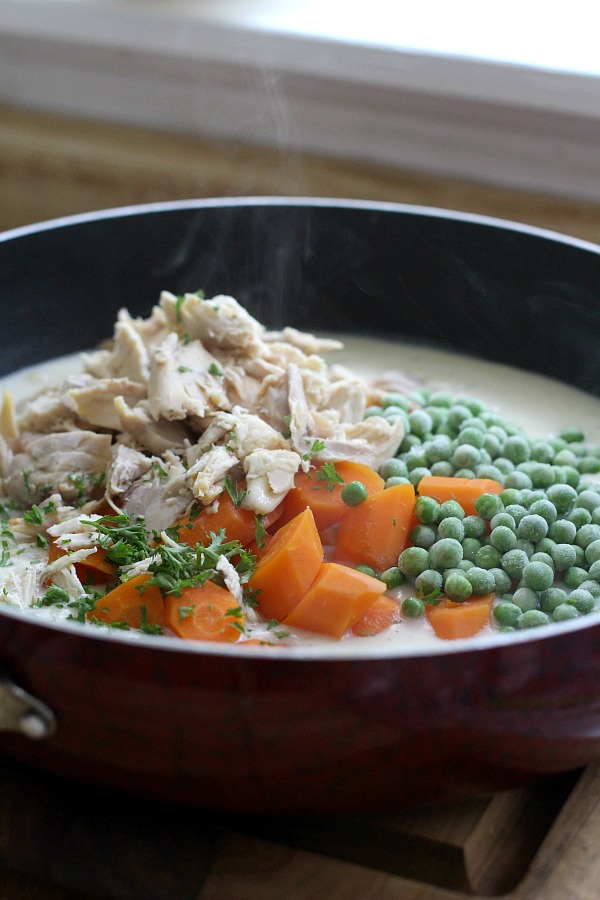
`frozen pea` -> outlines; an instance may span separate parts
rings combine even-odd
[[[413,449],[422,445],[421,439],[416,435],[411,433],[407,433],[404,437],[400,446],[400,451],[402,454],[406,454]]]
[[[406,577],[414,580],[419,574],[430,567],[430,559],[428,550],[418,546],[414,546],[405,549],[399,556],[398,561],[398,568]]]
[[[504,488],[499,496],[502,501],[504,505],[505,509],[512,504],[516,504],[517,505],[521,503],[521,491],[515,488]]]
[[[590,578],[599,582],[600,584],[600,561],[596,561],[590,566],[588,574]]]
[[[527,515],[527,510],[525,506],[521,504],[510,504],[505,507],[505,513],[510,515],[515,522],[516,527],[525,515]]]
[[[463,558],[472,562],[474,562],[476,557],[477,552],[481,549],[482,545],[481,541],[476,538],[465,537],[462,541],[463,553]]]
[[[501,562],[501,567],[512,579],[516,580],[521,578],[526,565],[529,563],[529,556],[522,550],[516,548],[502,555]]]
[[[481,464],[476,467],[475,472],[477,478],[487,479],[491,479],[498,482],[499,484],[503,485],[504,481],[504,473],[499,468],[492,464]]]
[[[529,513],[542,516],[546,520],[549,525],[557,519],[557,510],[553,503],[547,499],[541,499],[536,501],[529,506]]]
[[[493,464],[504,476],[515,470],[515,466],[513,462],[503,457],[498,457],[493,460]]]
[[[535,546],[533,542],[522,539],[518,539],[515,549],[519,549],[526,553],[529,559],[535,551]]]
[[[483,545],[477,552],[475,556],[475,564],[481,568],[488,569],[499,567],[502,555],[498,549],[490,545]]]
[[[449,460],[452,454],[452,443],[449,437],[445,435],[437,435],[430,439],[423,445],[427,460],[430,465],[436,462],[445,461]]]
[[[600,540],[594,540],[586,546],[584,553],[586,562],[590,565],[599,560],[600,560]]]
[[[455,500],[447,500],[440,505],[439,516],[440,520],[447,517],[457,517],[462,521],[465,516],[464,508]]]
[[[463,555],[463,559],[460,562],[457,568],[463,572],[467,571],[474,567],[474,562],[471,560],[465,559]]]
[[[501,451],[501,442],[497,436],[488,432],[483,435],[483,441],[481,449],[485,449],[490,455],[492,459],[498,457]]]
[[[384,488],[386,489],[394,486],[400,484],[407,484],[411,483],[408,477],[394,476],[389,478],[385,481]]]
[[[534,488],[547,488],[555,483],[555,473],[551,465],[543,463],[535,463],[529,474]]]
[[[452,455],[452,463],[458,470],[466,468],[472,470],[480,463],[480,453],[479,449],[469,444],[459,444]]]
[[[457,438],[459,445],[468,445],[479,450],[483,447],[484,437],[484,432],[473,424],[466,424],[477,420],[468,419],[464,424],[458,434]]]
[[[471,411],[463,404],[454,403],[448,410],[448,424],[458,433],[460,430],[464,421],[470,419],[472,416]]]
[[[577,426],[568,426],[560,431],[559,436],[561,438],[569,444],[580,442],[584,441],[585,435],[581,428]]]
[[[544,537],[538,542],[534,545],[534,549],[535,553],[551,554],[552,549],[555,545],[557,543],[548,537]]]
[[[524,540],[535,542],[540,540],[547,535],[549,526],[547,521],[542,516],[529,513],[522,518],[517,527],[517,537]]]
[[[472,587],[473,593],[478,595],[485,594],[495,591],[496,585],[495,579],[492,571],[477,566],[473,566],[466,572],[466,576]]]
[[[554,578],[554,569],[546,563],[533,561],[524,567],[522,578],[525,586],[537,592],[542,591],[548,588],[553,584]]]
[[[411,433],[415,434],[422,438],[425,438],[432,431],[433,423],[431,416],[422,409],[420,409],[409,413],[408,418]]]
[[[588,579],[580,584],[578,589],[583,589],[589,591],[595,599],[600,596],[600,584],[595,580]]]
[[[590,513],[600,506],[600,493],[594,490],[588,488],[579,493],[574,506],[587,509]]]
[[[513,595],[513,603],[515,604],[520,608],[522,612],[538,608],[538,597],[536,592],[530,588],[525,586],[517,588]]]
[[[557,572],[565,572],[576,564],[576,554],[575,549],[572,544],[557,543],[552,550],[550,554],[553,560],[555,568]]]
[[[595,600],[591,592],[588,591],[580,586],[579,588],[573,590],[568,597],[567,602],[572,605],[582,614],[588,614],[595,608]]]
[[[490,544],[502,553],[515,548],[517,541],[517,537],[514,530],[504,525],[498,525],[497,527],[493,528],[490,534]]]
[[[566,519],[558,519],[550,525],[548,532],[549,537],[559,543],[568,543],[570,544],[574,542],[577,531],[576,525],[572,522]]]
[[[543,626],[548,624],[550,620],[547,614],[541,610],[537,609],[532,609],[524,612],[520,617],[517,624],[519,629],[523,629]]]
[[[534,489],[523,492],[524,504],[529,510],[533,504],[541,500],[548,499],[544,490],[538,489]]]
[[[415,516],[420,523],[428,525],[435,524],[439,517],[439,512],[440,504],[434,498],[426,496],[421,496],[416,499],[414,510]]]
[[[574,605],[565,602],[557,606],[552,613],[553,620],[558,622],[576,618],[581,615]]]
[[[465,537],[480,539],[484,537],[487,531],[487,525],[485,520],[479,516],[475,515],[468,515],[463,520],[463,524]]]
[[[344,503],[351,507],[356,507],[366,500],[368,496],[368,491],[364,484],[360,481],[356,480],[345,484],[341,491],[341,498]]]
[[[463,550],[459,541],[451,538],[442,538],[434,543],[431,547],[429,553],[430,553],[431,565],[435,568],[439,568],[443,569],[456,567],[463,557]]]
[[[494,567],[494,568],[487,570],[493,575],[495,584],[494,589],[496,594],[503,595],[510,591],[512,580],[508,574],[502,569],[498,567]]]
[[[586,455],[579,460],[577,466],[578,471],[582,474],[595,474],[600,472],[600,459],[591,455]]]
[[[573,452],[565,445],[565,447],[557,451],[554,458],[553,463],[560,466],[576,466],[577,458]]]
[[[487,493],[479,496],[474,503],[475,510],[478,515],[484,519],[489,521],[496,515],[504,510],[504,506],[500,497],[496,494]]]
[[[554,609],[561,604],[567,602],[567,592],[561,588],[555,587],[550,587],[540,593],[539,600],[540,608],[547,613],[553,613]]]
[[[452,573],[445,581],[444,589],[447,597],[456,602],[463,602],[469,598],[473,591],[471,584],[465,574]]]
[[[600,540],[600,525],[590,524],[583,525],[579,528],[578,528],[575,541],[577,545],[581,547],[585,550],[591,543]]]
[[[577,566],[573,566],[566,570],[563,578],[565,586],[571,589],[575,589],[588,578],[588,574],[586,570]]]
[[[514,517],[505,511],[495,515],[490,521],[490,528],[493,529],[499,526],[504,526],[509,528],[514,531],[516,528],[516,523]]]
[[[383,462],[379,469],[379,474],[384,481],[392,477],[407,477],[408,471],[406,464],[401,458],[394,457]]]
[[[402,585],[406,580],[405,576],[401,571],[398,566],[393,566],[380,573],[379,579],[385,583],[388,590],[392,590]]]
[[[417,487],[422,478],[431,475],[431,471],[425,467],[416,467],[409,472],[408,480],[416,487]]]
[[[575,489],[569,485],[560,483],[551,485],[547,490],[547,498],[555,507],[557,514],[561,516],[571,511],[577,498],[577,493]]]
[[[454,538],[455,540],[462,541],[464,537],[464,528],[462,519],[455,516],[449,516],[444,518],[439,522],[438,529],[438,538]]]
[[[434,544],[437,538],[436,531],[431,526],[423,525],[416,525],[411,531],[409,536],[411,544],[417,547],[426,549],[427,550]]]
[[[432,475],[442,477],[452,477],[454,473],[454,469],[451,463],[447,461],[440,460],[431,464],[430,470]]]
[[[577,530],[584,526],[591,523],[591,513],[583,507],[576,507],[565,517],[575,524]]]
[[[425,569],[423,572],[419,573],[415,579],[415,586],[418,592],[422,597],[427,596],[435,591],[440,591],[443,585],[443,581],[441,573],[434,569]]]
[[[510,602],[500,602],[494,606],[493,611],[494,618],[499,625],[508,626],[515,626],[523,613],[519,606]]]
[[[553,559],[550,554],[542,551],[535,551],[530,558],[531,563],[537,562],[541,562],[550,567],[554,572],[555,566]]]
[[[438,390],[436,391],[432,391],[429,397],[429,405],[448,408],[453,404],[453,398],[451,394],[445,391]]]
[[[516,465],[530,459],[530,446],[528,441],[523,437],[516,435],[515,436],[507,437],[502,450],[504,456],[512,461]]]
[[[524,472],[516,470],[507,474],[504,479],[504,485],[505,489],[509,488],[513,488],[520,491],[524,489],[532,489],[532,482],[530,477]]]
[[[404,461],[409,473],[416,468],[427,466],[427,459],[425,454],[421,445],[411,447],[404,455]]]
[[[531,444],[530,453],[530,458],[536,461],[549,464],[552,463],[555,455],[555,450],[549,442],[543,441],[535,441]]]

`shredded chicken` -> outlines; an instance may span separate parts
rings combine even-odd
[[[102,494],[113,509],[144,516],[150,528],[161,531],[198,501],[207,508],[218,502],[228,479],[245,481],[243,506],[261,515],[274,510],[293,485],[295,473],[315,463],[353,458],[375,467],[395,453],[403,437],[401,424],[376,417],[362,418],[372,392],[359,378],[339,367],[329,367],[322,354],[342,348],[338,340],[320,338],[290,327],[270,332],[233,298],[222,294],[208,299],[189,293],[179,297],[165,290],[148,318],[134,318],[124,309],[119,312],[112,340],[83,358],[85,372],[41,393],[17,411],[6,397],[0,413],[0,473],[5,491],[20,504],[32,504],[55,491],[63,505],[101,500]],[[86,538],[82,532],[74,541],[81,547]]]

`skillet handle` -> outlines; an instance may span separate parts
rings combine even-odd
[[[56,730],[56,719],[53,712],[46,705],[11,681],[3,677],[0,681],[0,732],[8,731],[17,732],[33,740],[41,740],[51,736]]]

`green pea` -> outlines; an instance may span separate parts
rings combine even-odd
[[[415,434],[422,438],[424,438],[432,431],[433,423],[431,416],[421,409],[409,413],[408,417],[411,433]]]
[[[535,553],[543,553],[549,555],[551,555],[552,550],[557,543],[548,537],[545,537],[535,544],[534,547]]]
[[[549,537],[559,543],[564,544],[566,543],[571,544],[574,542],[577,531],[576,525],[572,522],[566,519],[558,519],[549,526],[548,535]]]
[[[421,572],[430,567],[429,552],[425,548],[415,546],[406,548],[399,556],[398,567],[404,576],[414,580]]]
[[[475,515],[470,515],[463,518],[463,523],[465,538],[474,538],[479,539],[483,538],[487,531],[487,525],[484,519]]]
[[[576,507],[566,517],[569,521],[573,522],[578,530],[583,526],[591,523],[591,514],[587,509],[580,507]]]
[[[407,580],[397,565],[384,570],[378,578],[385,583],[388,590],[394,589],[402,585]]]
[[[431,565],[435,568],[443,569],[456,567],[463,557],[463,549],[459,541],[451,538],[442,538],[434,543],[430,549],[430,553]]]
[[[455,500],[447,500],[440,505],[439,512],[439,518],[440,520],[447,517],[455,517],[463,520],[465,516],[464,508]]]
[[[464,537],[464,528],[462,519],[455,516],[447,516],[449,517],[442,518],[438,526],[438,538],[454,538],[455,540],[462,541]]]
[[[457,433],[460,431],[463,422],[471,418],[471,412],[468,407],[463,404],[454,403],[449,409],[448,414],[448,423]]]
[[[532,489],[532,482],[530,477],[523,471],[516,470],[507,474],[504,479],[504,485],[505,489],[515,489],[520,491],[526,489]]]
[[[490,534],[490,544],[502,553],[515,548],[517,541],[517,537],[513,529],[504,525],[498,525],[497,527],[493,528]]]
[[[513,603],[509,602],[500,602],[493,608],[493,615],[497,623],[502,626],[516,626],[519,619],[523,613],[520,607]]]
[[[596,580],[588,579],[580,584],[578,589],[583,589],[588,591],[595,598],[600,597],[600,585]]]
[[[519,523],[527,514],[527,510],[525,506],[521,504],[510,504],[506,506],[504,512],[509,515],[514,521],[517,527]]]
[[[588,578],[588,574],[586,570],[577,566],[573,566],[566,570],[563,579],[566,586],[571,589],[575,589]]]
[[[567,602],[572,605],[582,614],[587,614],[594,610],[595,604],[595,600],[591,592],[584,589],[580,586],[579,588],[573,590],[568,597]]]
[[[516,548],[502,555],[501,560],[501,567],[513,580],[517,580],[521,578],[524,570],[529,561],[528,555],[522,550]]]
[[[527,541],[537,542],[547,535],[549,526],[545,518],[539,515],[533,514],[528,514],[522,518],[517,527],[517,537]]]
[[[592,523],[583,525],[577,530],[576,539],[576,544],[585,550],[590,543],[600,540],[600,525],[593,525]]]
[[[551,444],[545,441],[535,441],[531,444],[530,453],[531,459],[540,462],[549,464],[552,463],[555,455],[555,451]]]
[[[381,405],[383,409],[385,409],[391,406],[396,406],[408,412],[409,407],[409,401],[405,395],[398,393],[389,393],[383,398]]]
[[[476,422],[477,420],[468,419],[465,422],[457,437],[459,446],[462,445],[468,445],[476,449],[480,450],[483,446],[485,434],[481,429],[473,424],[468,426],[467,422]]]
[[[408,476],[410,483],[417,487],[422,478],[431,475],[431,471],[425,467],[416,467],[410,471]]]
[[[437,435],[428,440],[423,446],[426,454],[427,460],[430,465],[436,462],[445,461],[449,460],[453,452],[451,439],[446,435]]]
[[[504,483],[504,473],[498,468],[492,464],[480,464],[475,468],[476,478],[491,479],[502,484]]]
[[[600,470],[600,459],[591,455],[586,455],[579,460],[577,466],[578,471],[583,474],[597,474]]]
[[[447,597],[456,602],[463,602],[470,598],[473,591],[472,587],[466,575],[455,573],[451,573],[449,577],[445,580],[444,588]]]
[[[542,562],[530,562],[524,567],[522,578],[525,586],[535,591],[542,591],[548,588],[553,584],[554,578],[554,571],[552,567],[546,563]]]
[[[502,556],[501,552],[496,548],[491,545],[483,545],[477,552],[475,556],[475,564],[480,567],[486,569],[490,569],[499,567]]]
[[[416,597],[412,596],[404,599],[401,606],[401,610],[404,616],[411,618],[418,618],[425,614],[425,605],[423,601]]]
[[[439,515],[440,504],[434,498],[426,496],[421,496],[416,499],[414,510],[415,516],[419,522],[427,525],[431,525],[437,522]]]
[[[476,557],[477,552],[481,549],[482,543],[479,539],[466,537],[462,540],[463,554],[463,558],[472,562],[474,562]]]
[[[480,517],[489,521],[496,515],[504,510],[504,506],[500,497],[496,494],[485,493],[479,496],[474,503],[475,510]]]
[[[556,483],[548,487],[547,492],[547,498],[554,506],[558,515],[562,516],[570,512],[574,505],[577,497],[577,493],[574,488],[567,484],[560,483]]]
[[[472,566],[465,574],[472,587],[473,593],[478,595],[485,594],[495,591],[496,583],[493,573],[489,570],[476,566]]]
[[[417,576],[415,580],[415,586],[418,592],[421,597],[426,596],[436,591],[440,591],[443,585],[443,579],[441,573],[434,569],[426,569]]]
[[[585,508],[591,513],[600,506],[600,493],[594,490],[586,489],[577,495],[575,506],[579,508]]]
[[[549,624],[549,616],[541,610],[535,609],[524,611],[520,617],[517,624],[519,629],[538,627]]]
[[[569,444],[580,442],[584,441],[584,434],[580,427],[574,426],[568,426],[560,431],[559,436],[561,438]]]
[[[495,583],[494,591],[498,595],[502,595],[509,592],[512,582],[512,580],[508,574],[501,568],[492,568],[488,570],[493,575]]]
[[[439,461],[432,464],[430,468],[431,474],[435,476],[446,477],[453,477],[454,469],[452,465],[449,461]]]
[[[383,462],[379,469],[379,474],[384,481],[386,481],[390,478],[395,477],[407,477],[408,471],[406,464],[401,458],[393,457]]]
[[[538,597],[536,592],[530,588],[525,586],[517,588],[513,595],[513,603],[515,604],[520,608],[522,612],[539,608],[538,607]]]
[[[378,577],[377,572],[374,568],[366,564],[359,564],[354,568],[358,571],[371,577],[376,578]]]
[[[549,525],[557,519],[557,510],[553,503],[547,499],[541,499],[536,501],[529,506],[529,513],[532,514],[539,515],[546,520]]]
[[[432,391],[429,397],[429,405],[448,408],[453,404],[453,398],[450,393],[443,391]]]
[[[515,435],[506,439],[503,448],[503,455],[512,461],[515,465],[529,460],[530,456],[530,446],[527,440],[521,436]]]
[[[400,484],[407,484],[411,483],[408,477],[392,476],[386,480],[384,485],[384,489],[387,489],[393,486]]]
[[[542,551],[536,551],[531,555],[530,559],[530,563],[541,562],[550,567],[555,572],[555,565],[553,559],[550,554]]]
[[[568,603],[562,603],[553,610],[552,617],[555,621],[565,621],[570,619],[579,617],[580,613],[575,606]]]
[[[410,532],[409,538],[412,545],[428,550],[435,542],[437,538],[436,531],[431,526],[423,525],[416,525]]]
[[[557,572],[564,572],[572,567],[576,564],[576,554],[575,549],[572,544],[557,543],[550,553],[553,560],[555,568]]]
[[[539,594],[539,603],[542,610],[550,614],[561,604],[567,602],[567,593],[563,589],[556,587],[550,587]]]
[[[600,540],[594,540],[586,546],[584,553],[586,562],[590,565],[599,560],[600,560]]]
[[[360,481],[356,480],[345,484],[341,491],[341,498],[344,503],[351,507],[355,507],[359,505],[368,498],[368,491],[364,484]]]

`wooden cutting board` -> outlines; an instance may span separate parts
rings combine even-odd
[[[600,894],[600,866],[595,849],[600,837],[600,764],[529,787],[436,810],[423,810],[367,817],[301,818],[218,815],[148,802],[77,785],[2,759],[0,763],[0,897],[4,900],[77,900],[87,897],[121,900],[273,900],[285,894],[286,900],[382,898],[392,900],[446,900],[450,898],[507,896],[516,900],[595,900]]]

